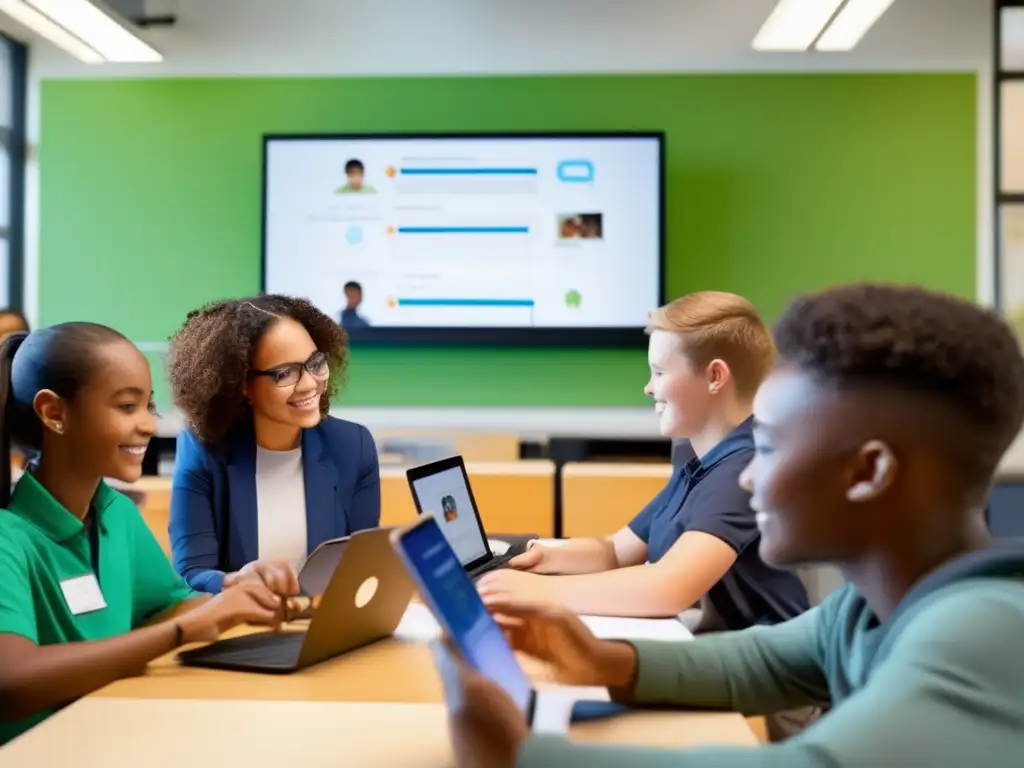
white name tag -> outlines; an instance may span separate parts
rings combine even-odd
[[[72,614],[77,615],[93,612],[107,607],[105,600],[95,575],[91,573],[83,576],[65,580],[60,583],[66,602]]]

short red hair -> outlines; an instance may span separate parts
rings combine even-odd
[[[657,330],[675,333],[681,337],[684,352],[695,367],[703,367],[715,359],[721,359],[729,366],[739,397],[752,398],[772,367],[776,354],[771,332],[751,302],[735,294],[717,291],[702,291],[685,295],[651,312],[647,334]]]

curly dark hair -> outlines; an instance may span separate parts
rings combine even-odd
[[[282,295],[262,295],[249,298],[215,302],[189,313],[184,323],[171,339],[167,368],[174,404],[183,411],[187,425],[201,441],[209,444],[218,442],[250,412],[250,406],[244,394],[254,348],[267,329],[280,318],[288,317],[302,324],[310,335],[318,350],[327,355],[330,367],[330,377],[320,404],[322,417],[326,417],[333,397],[344,383],[348,359],[348,336],[337,323],[306,300]]]
[[[798,366],[836,384],[893,385],[904,390],[939,397],[985,434],[979,436],[987,464],[997,460],[1020,431],[1024,417],[1024,356],[1015,334],[999,315],[960,298],[915,287],[875,284],[854,284],[799,297],[791,303],[775,327],[775,341],[782,363]]]

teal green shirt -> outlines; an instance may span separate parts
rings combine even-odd
[[[898,618],[897,626],[882,627],[852,586],[841,589],[820,606],[784,624],[715,635],[684,643],[638,642],[637,701],[677,704],[687,708],[733,710],[752,716],[831,701],[832,709],[807,729],[782,743],[758,748],[725,747],[677,750],[585,745],[550,736],[532,736],[518,753],[517,767],[584,765],[594,768],[828,768],[839,766],[1008,766],[1024,765],[1024,578],[970,578],[931,593]]]
[[[100,640],[132,631],[184,600],[196,596],[173,569],[133,502],[102,482],[93,498],[91,517],[97,527],[98,557],[98,582],[107,607],[74,615],[64,598],[61,582],[94,573],[91,537],[86,525],[56,501],[30,474],[25,474],[14,489],[9,510],[0,510],[0,632],[22,635],[39,645]],[[25,722],[0,722],[0,745],[51,714],[43,713]]]

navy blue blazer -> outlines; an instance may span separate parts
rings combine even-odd
[[[258,557],[256,474],[256,444],[252,424],[238,426],[221,444],[205,445],[188,429],[178,436],[170,506],[169,533],[174,565],[190,587],[201,592],[220,593],[225,573],[236,571]],[[308,553],[324,541],[380,525],[380,483],[377,453],[373,439],[365,426],[329,417],[315,427],[303,430],[301,441],[306,501]]]

